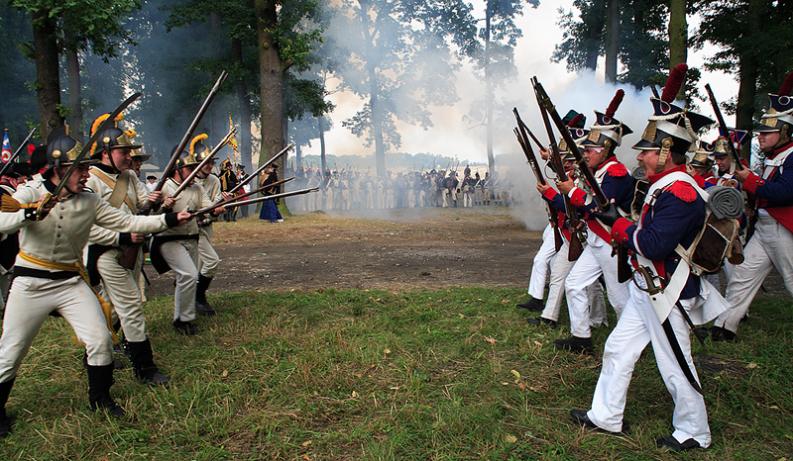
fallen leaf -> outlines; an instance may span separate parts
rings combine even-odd
[[[229,373],[227,369],[226,371],[225,368],[222,372],[221,376],[224,378],[228,377]]]
[[[388,348],[385,348],[383,351],[384,354],[387,355],[391,354],[392,351]]]
[[[511,374],[515,377],[515,381],[513,381],[517,384],[522,378],[521,374],[516,370],[512,369],[514,370],[511,370]]]
[[[358,398],[359,396],[359,395],[354,389],[351,394],[351,397],[354,398]]]
[[[522,382],[520,382],[516,384],[518,384],[518,388],[522,391],[525,391],[526,387],[526,384]]]
[[[303,448],[304,447],[307,447],[311,445],[312,443],[312,441],[310,440],[308,440],[306,441],[301,444]]]
[[[494,338],[487,336],[485,336],[484,339],[487,342],[492,345],[495,345],[497,342],[498,341]]]
[[[751,369],[755,369],[759,367],[759,365],[753,362],[746,365],[746,368]]]
[[[392,390],[398,390],[401,388],[398,386],[390,386],[389,389]]]
[[[509,434],[508,434],[504,436],[504,441],[507,443],[513,444],[517,442],[518,440],[516,436]]]

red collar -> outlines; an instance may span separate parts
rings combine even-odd
[[[609,163],[609,162],[614,161],[618,162],[617,157],[613,154],[605,158],[601,164],[594,168],[595,173],[596,172],[600,171],[603,167]]]
[[[680,165],[668,170],[666,170],[660,173],[649,175],[647,179],[649,180],[650,184],[652,184],[656,182],[665,176],[674,172],[686,172],[686,165]]]
[[[788,142],[788,143],[781,147],[774,149],[773,153],[769,154],[767,158],[772,159],[777,155],[792,147],[793,147],[793,141]]]

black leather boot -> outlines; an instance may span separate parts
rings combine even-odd
[[[712,341],[735,341],[736,337],[736,334],[724,328],[716,326],[712,326],[710,330],[711,337]]]
[[[133,366],[135,376],[141,384],[156,385],[165,385],[171,380],[168,376],[160,372],[153,360],[153,354],[150,342],[147,338],[144,342],[128,342],[127,347]]]
[[[0,438],[6,437],[10,434],[12,422],[10,417],[7,414],[5,408],[11,389],[14,383],[14,379],[0,384]]]
[[[89,397],[90,407],[92,411],[102,410],[106,411],[111,415],[115,417],[123,417],[125,413],[123,409],[114,401],[110,394],[110,388],[113,383],[113,364],[101,366],[87,366],[89,387],[88,391]]]
[[[206,297],[206,292],[213,278],[199,274],[199,277],[197,282],[196,299],[196,310],[199,315],[211,316],[216,314],[215,310],[210,305]]]
[[[528,302],[517,304],[517,307],[520,308],[530,310],[528,311],[540,312],[544,310],[544,304],[542,299],[539,299],[531,297]]]
[[[582,338],[574,336],[568,337],[570,338],[556,340],[554,344],[556,349],[561,350],[566,350],[579,353],[591,355],[593,352],[593,347],[591,338]]]
[[[186,321],[188,322],[182,321],[177,319],[172,322],[174,329],[180,334],[188,336],[192,336],[197,334],[198,330],[195,324],[191,321]]]

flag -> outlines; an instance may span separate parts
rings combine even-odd
[[[0,155],[0,161],[1,159],[3,164],[9,161],[12,155],[11,145],[8,132],[8,128],[4,130],[2,145],[2,151]]]

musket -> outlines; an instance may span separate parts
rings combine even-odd
[[[583,242],[585,239],[581,232],[581,224],[578,211],[572,204],[569,197],[565,194],[562,194],[563,201],[570,231],[570,243],[568,253],[568,261],[576,261],[583,251]],[[557,179],[563,182],[569,180],[564,167],[558,145],[546,110],[539,102],[539,98],[536,92],[535,93],[549,141],[549,162],[557,177]],[[566,126],[561,129],[569,133]],[[525,129],[530,132],[530,130],[524,125]]]
[[[32,137],[37,128],[33,128],[19,146],[9,159],[0,169],[0,177],[4,175],[10,168],[12,164],[19,156],[24,148]]]
[[[219,91],[221,86],[229,74],[224,69],[221,73],[203,103],[198,110],[173,153],[160,178],[155,186],[154,191],[161,191],[165,183],[169,177],[182,153],[192,136],[198,124],[207,111],[210,105]],[[150,214],[152,203],[147,200],[140,209],[139,214]]]
[[[572,136],[559,115],[555,107],[539,81],[534,77],[532,77],[532,83],[534,87],[537,98],[538,104],[546,110],[547,114],[553,122],[562,137],[576,160],[582,175],[590,187],[596,203],[601,210],[607,210],[611,204],[603,192],[600,186],[589,168]]]
[[[516,108],[513,108],[513,112],[516,118],[518,125],[514,130],[517,139],[537,180],[538,184],[548,185],[542,173],[533,150],[526,136],[526,132],[522,127],[523,123]],[[550,225],[552,226],[554,237],[555,251],[559,251],[563,245],[563,238],[556,219],[555,214],[551,206],[547,201],[543,200],[546,206],[546,211]]]
[[[224,205],[227,209],[230,208],[252,204],[261,202],[266,200],[282,198],[305,194],[318,191],[318,187],[304,189],[266,196],[238,202],[234,202]],[[212,206],[206,207],[191,213],[191,216],[197,216],[211,211],[217,206]]]
[[[243,187],[254,178],[258,176],[258,174],[273,163],[284,154],[294,147],[294,144],[290,143],[253,172],[228,192],[229,193],[233,193]]]
[[[229,132],[193,170],[181,183],[171,195],[171,198],[175,199],[183,190],[189,186],[192,181],[200,172],[202,168],[212,160],[213,160],[215,155],[226,145],[236,132],[236,128],[232,128]]]
[[[591,192],[598,207],[602,211],[607,210],[612,204],[605,195],[588,166],[572,136],[559,115],[553,103],[541,84],[536,77],[532,77],[532,83],[534,87],[537,98],[538,104],[545,109],[573,155],[579,167],[580,172],[590,187]],[[627,246],[623,245],[617,245],[614,249],[617,255],[618,281],[621,283],[631,279],[632,273],[628,260]]]
[[[730,135],[729,130],[724,120],[723,115],[713,92],[709,84],[705,84],[705,88],[718,123],[720,136],[723,137],[725,142],[728,146],[728,150],[735,164],[736,172],[744,169],[741,158],[735,147]],[[746,231],[746,242],[750,239],[754,233],[758,217],[757,210],[757,199],[753,200],[747,200],[747,207],[750,211],[750,216],[748,220]]]
[[[112,112],[108,118],[103,121],[93,135],[89,138],[88,142],[84,145],[65,173],[50,196],[56,197],[65,186],[69,177],[76,167],[89,151],[91,146],[98,141],[99,137],[103,131],[115,123],[115,117],[141,96],[141,93],[137,92],[130,96],[124,101]]]
[[[705,84],[705,88],[707,93],[712,107],[718,122],[720,135],[727,141],[729,152],[735,163],[736,170],[743,170],[744,168],[741,162],[741,158],[736,149],[730,135],[729,130],[724,120],[723,115],[713,92],[709,84]]]
[[[249,192],[239,195],[232,196],[227,199],[222,199],[215,203],[214,206],[215,208],[221,206],[243,199],[264,191],[268,189],[282,185],[291,181],[295,179],[295,177],[291,177],[286,179],[275,182],[258,188]]]

